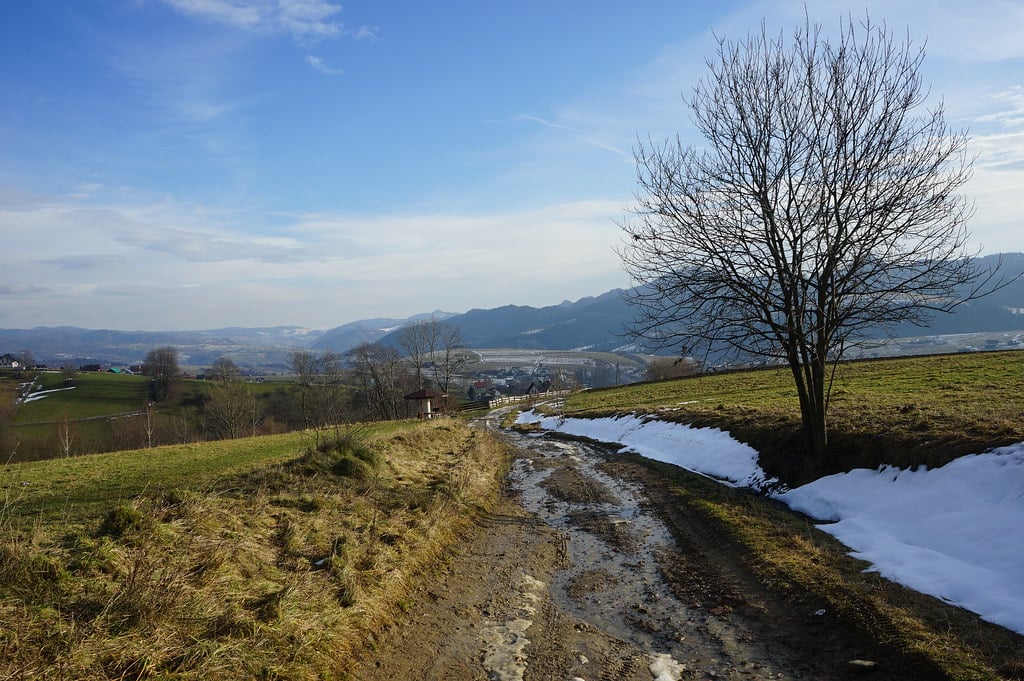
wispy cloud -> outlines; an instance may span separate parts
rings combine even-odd
[[[365,25],[349,31],[349,35],[350,35],[357,40],[363,40],[373,42],[377,40],[379,31],[378,27]]]
[[[975,122],[988,123],[996,123],[1005,128],[1024,125],[1024,86],[1018,85],[997,94],[992,98],[995,102],[998,110],[975,118]]]
[[[182,122],[202,124],[214,122],[244,107],[244,103],[231,95],[227,86],[235,77],[239,69],[238,58],[244,48],[239,40],[228,38],[215,41],[204,40],[194,36],[158,35],[144,41],[138,38],[128,38],[106,47],[109,65],[124,84],[126,93],[135,97],[166,122],[174,124]]]
[[[70,198],[79,199],[87,199],[92,197],[105,188],[103,184],[94,182],[86,182],[75,186],[69,196]]]
[[[519,114],[512,119],[515,121],[521,121],[532,122],[545,127],[555,129],[566,130],[570,129],[567,126],[545,119],[541,117],[529,114]]]
[[[0,296],[22,296],[28,294],[36,294],[49,293],[52,289],[47,287],[30,284],[4,282],[0,281]]]
[[[307,55],[304,60],[315,70],[330,76],[342,75],[343,71],[342,69],[331,67],[323,58],[313,55]]]
[[[345,35],[360,40],[376,40],[377,28],[369,26],[349,27],[338,19],[342,11],[342,5],[326,0],[162,0],[167,4],[184,14],[197,17],[241,30],[286,34],[301,42],[305,42]]]
[[[597,129],[601,124],[593,119],[587,120],[580,117],[573,111],[566,114],[560,114],[558,120],[551,120],[531,114],[519,114],[513,117],[512,121],[533,123],[543,128],[571,133],[574,140],[585,145],[613,153],[620,156],[631,158],[631,155],[619,146],[604,140],[608,133]],[[562,117],[574,119],[574,123],[561,122]]]

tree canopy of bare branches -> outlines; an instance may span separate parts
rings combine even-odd
[[[180,370],[178,364],[178,353],[175,347],[168,346],[148,351],[143,364],[152,381],[153,400],[159,402],[165,400],[170,396],[171,389],[180,377]]]
[[[414,371],[416,382],[419,387],[425,387],[428,382],[425,369],[429,369],[434,382],[442,392],[449,394],[454,377],[469,362],[460,328],[441,321],[432,316],[430,318],[412,322],[404,326],[397,335],[397,342]]]
[[[760,30],[735,43],[723,40],[689,101],[695,126],[706,141],[697,149],[679,141],[639,143],[635,153],[638,171],[637,207],[622,225],[626,238],[620,253],[627,270],[640,285],[630,299],[638,307],[634,333],[663,345],[689,351],[701,347],[726,348],[743,356],[781,359],[791,368],[799,397],[807,450],[812,462],[821,467],[827,456],[826,414],[835,365],[846,349],[900,322],[925,323],[933,312],[947,312],[976,295],[987,280],[967,251],[967,222],[973,208],[960,192],[971,175],[965,133],[948,128],[941,104],[926,108],[929,93],[920,76],[925,52],[868,20],[843,22],[835,40],[825,39],[820,25],[805,21],[789,39]]]
[[[406,416],[407,409],[403,399],[404,395],[415,390],[418,386],[416,378],[396,348],[378,343],[364,343],[344,353],[351,370],[356,392],[355,398],[361,406],[368,420],[392,420]]]

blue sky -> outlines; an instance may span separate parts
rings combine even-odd
[[[453,312],[511,304],[548,305],[629,285],[614,249],[636,183],[631,151],[638,136],[694,138],[683,101],[714,51],[714,34],[738,38],[761,25],[788,30],[803,18],[804,1],[740,2],[414,2],[306,0],[60,0],[0,6],[0,328],[71,325],[94,328],[184,329],[295,324],[320,329],[367,317],[399,317],[440,309]],[[924,76],[955,127],[970,129],[976,171],[968,191],[978,208],[971,229],[982,252],[1024,251],[1024,2],[895,0],[855,5],[823,0],[806,4],[811,17],[832,30],[847,12],[871,17],[928,44]]]

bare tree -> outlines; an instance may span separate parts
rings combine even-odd
[[[61,453],[65,457],[70,457],[73,447],[77,439],[75,429],[66,413],[58,421],[57,432]]]
[[[237,380],[241,375],[241,370],[233,360],[225,356],[223,356],[216,359],[208,370],[207,375],[211,380],[220,381],[230,381]]]
[[[308,430],[311,426],[311,406],[310,393],[316,377],[317,369],[317,359],[314,353],[306,350],[294,350],[289,357],[289,365],[292,371],[296,374],[300,389],[300,407],[302,418],[303,428]]]
[[[434,380],[440,390],[446,394],[450,392],[453,379],[465,366],[469,361],[470,357],[465,348],[465,344],[459,327],[449,324],[440,324],[437,335],[437,342],[431,349],[432,364]]]
[[[204,405],[204,410],[211,431],[217,438],[237,438],[247,434],[252,424],[252,407],[253,397],[244,382],[236,380],[214,382],[208,399]]]
[[[424,369],[433,351],[438,344],[440,329],[438,320],[434,317],[416,321],[404,325],[397,334],[396,339],[413,369],[418,387],[425,387]]]
[[[264,406],[260,399],[246,384],[242,377],[242,370],[231,358],[223,356],[216,359],[207,373],[208,377],[216,383],[211,392],[206,409],[215,433],[220,437],[233,438],[242,436],[243,432],[252,437],[256,436],[264,415]]]
[[[143,428],[146,439],[146,447],[151,449],[154,445],[154,436],[156,432],[157,418],[156,408],[154,403],[148,402],[144,411],[143,418]]]
[[[167,399],[170,395],[172,387],[179,377],[180,371],[178,365],[178,353],[175,347],[167,346],[152,350],[148,352],[144,361],[144,366],[152,381],[153,395],[154,401],[160,402]]]
[[[395,348],[377,343],[364,343],[346,353],[356,384],[356,399],[361,402],[368,418],[375,420],[387,420],[399,418],[405,414],[405,407],[403,401],[404,394],[415,390],[416,382],[415,377],[409,373],[407,366],[399,353]]]
[[[346,391],[344,384],[345,370],[343,357],[338,353],[331,351],[324,351],[321,355],[318,362],[319,371],[318,392],[317,396],[319,417],[323,427],[334,427],[336,438],[340,436],[339,428],[344,416],[344,399]]]
[[[923,323],[936,311],[947,312],[980,294],[989,281],[966,251],[971,207],[959,193],[970,175],[965,133],[948,129],[941,104],[923,109],[928,93],[919,74],[925,52],[867,20],[860,24],[847,20],[834,43],[822,38],[821,27],[806,20],[789,41],[761,31],[738,42],[720,41],[716,57],[707,63],[711,73],[698,84],[690,101],[694,123],[706,141],[700,149],[689,148],[679,140],[637,145],[638,204],[633,217],[622,225],[627,238],[621,253],[626,268],[640,285],[630,297],[639,310],[633,331],[665,347],[679,346],[683,353],[698,347],[726,348],[742,355],[778,359],[788,364],[796,383],[809,462],[820,470],[827,457],[826,413],[836,364],[850,347],[901,322]]]

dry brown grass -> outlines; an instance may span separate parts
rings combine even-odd
[[[389,434],[366,438],[350,431],[337,446],[300,455],[283,464],[261,467],[200,490],[183,489],[154,496],[141,495],[110,509],[104,521],[85,532],[58,521],[41,524],[8,512],[0,549],[0,678],[147,679],[327,679],[345,675],[352,652],[370,633],[390,622],[416,575],[445,553],[478,511],[493,501],[508,453],[497,441],[454,420],[410,424]]]

